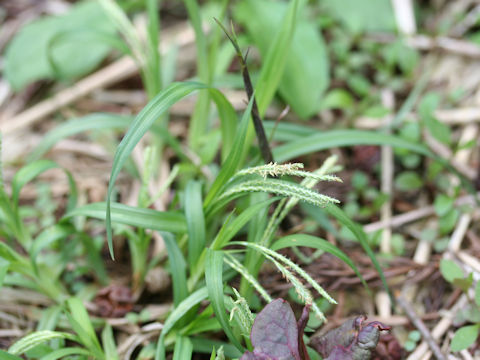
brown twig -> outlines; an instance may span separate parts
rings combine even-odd
[[[265,163],[270,163],[274,161],[272,153],[265,132],[254,95],[253,87],[246,62],[248,51],[244,57],[236,40],[236,37],[232,26],[232,35],[230,35],[224,26],[218,19],[214,18],[232,44],[235,49],[236,53],[241,65],[243,79],[245,88],[249,101],[253,99],[252,110],[251,112],[255,130],[261,153]]]
[[[407,316],[415,327],[417,328],[422,335],[423,339],[425,340],[435,356],[439,360],[446,360],[446,357],[442,353],[439,346],[435,341],[431,333],[419,316],[417,315],[415,311],[412,307],[409,302],[402,297],[398,297],[397,302],[399,305],[405,312]]]

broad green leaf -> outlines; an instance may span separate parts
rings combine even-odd
[[[277,251],[284,248],[288,247],[299,246],[303,246],[322,250],[327,252],[333,255],[341,260],[351,268],[362,282],[364,286],[368,289],[368,286],[363,277],[356,266],[350,258],[341,250],[327,241],[321,238],[310,235],[304,234],[296,234],[283,237],[274,242],[271,249]]]
[[[328,71],[329,63],[325,45],[320,32],[314,22],[310,20],[303,8],[303,1],[299,2],[294,32],[290,45],[286,42],[273,53],[274,44],[272,40],[281,27],[288,25],[284,17],[287,11],[288,5],[282,2],[252,0],[239,2],[234,13],[237,20],[247,28],[248,32],[264,58],[263,68],[267,68],[267,58],[268,54],[278,57],[283,56],[287,58],[282,73],[277,69],[271,69],[276,72],[276,76],[282,76],[279,85],[279,93],[299,116],[305,118],[317,111],[321,97],[329,83],[329,76]],[[266,111],[261,105],[260,112]],[[258,87],[258,97],[262,96]]]
[[[165,322],[158,342],[155,356],[155,360],[165,360],[166,356],[165,351],[164,338],[180,319],[190,310],[208,297],[208,292],[206,287],[203,287],[190,295],[179,304],[174,309],[167,318]]]
[[[49,44],[58,34],[75,31],[88,30],[106,34],[114,35],[114,27],[108,20],[99,4],[95,1],[86,1],[74,6],[67,14],[60,16],[49,16],[32,22],[25,26],[13,39],[8,46],[5,55],[5,75],[15,90],[20,90],[31,82],[43,79],[53,79],[57,76],[48,59]],[[62,75],[69,78],[81,76],[92,70],[103,60],[110,50],[110,46],[100,42],[94,42],[77,39],[77,41],[60,42],[51,48],[51,56],[58,68],[62,69]]]
[[[46,330],[37,331],[26,336],[22,338],[13,344],[8,350],[8,352],[14,355],[22,354],[36,346],[47,341],[54,339],[67,339],[77,341],[76,337],[68,333]]]
[[[435,118],[434,113],[440,101],[440,96],[435,93],[429,93],[423,97],[419,105],[418,111],[421,119],[423,123],[434,138],[443,143],[447,145],[449,144],[451,139],[451,135],[449,126],[441,122]]]
[[[405,171],[397,175],[395,179],[394,184],[397,189],[401,191],[406,191],[417,190],[423,186],[423,181],[417,173],[413,171]]]
[[[111,221],[147,229],[177,233],[183,233],[187,231],[185,218],[182,213],[169,211],[163,212],[147,208],[140,208],[117,203],[111,203]],[[106,216],[105,212],[107,208],[106,202],[99,202],[82,206],[75,209],[66,214],[63,219],[67,219],[76,216],[86,216],[104,220]]]
[[[244,350],[238,339],[234,334],[230,326],[224,302],[224,284],[222,279],[223,277],[223,255],[222,251],[218,251],[207,249],[206,263],[205,268],[205,277],[209,298],[217,319],[222,326],[223,330],[232,344],[236,346],[242,353]]]
[[[451,351],[460,351],[466,349],[472,345],[478,337],[480,328],[480,323],[475,325],[471,325],[462,327],[456,331],[452,340],[451,345]]]
[[[354,101],[350,93],[344,89],[333,89],[327,93],[321,101],[320,106],[321,109],[349,109],[354,105]]]
[[[396,30],[396,24],[393,10],[389,0],[321,0],[321,3],[331,15],[340,20],[347,29],[354,33],[380,31],[388,31],[392,32]]]
[[[455,226],[460,215],[460,213],[458,209],[452,208],[444,215],[439,219],[439,231],[441,235],[446,234],[453,230]]]
[[[448,282],[452,283],[454,279],[458,278],[462,279],[464,278],[464,274],[462,269],[454,261],[446,259],[442,259],[440,262],[440,270],[443,276]]]

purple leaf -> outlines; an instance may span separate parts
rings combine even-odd
[[[367,360],[371,358],[371,352],[376,348],[379,338],[379,334],[381,330],[388,330],[391,328],[375,321],[364,325],[367,316],[359,316],[347,321],[339,327],[330,331],[326,335],[311,338],[311,344],[322,356],[326,360]]]
[[[297,323],[298,331],[298,341],[299,351],[301,359],[307,360],[311,360],[308,354],[307,349],[303,340],[304,330],[308,322],[309,318],[309,311],[311,306],[312,305],[308,304],[304,306],[301,316]]]
[[[284,299],[276,299],[268,304],[257,316],[252,327],[250,338],[254,349],[254,355],[259,357],[254,359],[263,359],[262,356],[267,356],[271,359],[286,360],[301,360],[298,347],[298,330],[296,320],[293,312],[289,304]]]

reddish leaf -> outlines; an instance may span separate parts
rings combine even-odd
[[[255,355],[262,355],[269,356],[273,359],[300,360],[298,348],[298,330],[296,320],[293,312],[288,302],[282,299],[276,299],[267,305],[257,316],[253,325],[250,338],[253,346]]]
[[[372,351],[376,348],[381,330],[388,330],[391,328],[379,322],[372,322],[365,324],[366,316],[359,316],[347,321],[339,327],[330,331],[323,336],[311,338],[311,344],[322,356],[326,360],[367,360],[371,358]]]

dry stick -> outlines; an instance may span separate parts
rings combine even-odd
[[[438,345],[433,338],[431,333],[419,316],[418,316],[413,308],[409,302],[401,296],[397,298],[397,302],[399,305],[405,312],[407,316],[415,327],[417,328],[422,335],[423,339],[425,340],[432,351],[438,360],[446,360],[446,357],[442,353]]]
[[[52,97],[41,102],[35,105],[0,125],[0,131],[5,135],[12,132],[17,131],[34,124],[43,118],[53,113],[58,109],[71,103],[97,89],[111,85],[128,78],[132,76],[138,72],[138,68],[135,62],[129,57],[126,56],[105,67],[93,74],[79,81],[74,85],[61,91]],[[170,45],[176,40],[177,45],[184,46],[194,41],[194,34],[192,29],[183,24],[182,25],[165,31],[164,40],[160,47],[160,52],[165,53]]]
[[[435,210],[433,206],[427,206],[422,208],[411,211],[403,214],[392,217],[390,221],[380,221],[368,224],[363,227],[363,228],[366,233],[371,233],[383,229],[388,226],[395,227],[393,228],[399,227],[408,223],[416,221],[431,215],[435,214]],[[459,198],[454,202],[455,206],[471,205],[475,205],[475,197],[472,195],[466,195]],[[480,197],[480,191],[475,195]]]
[[[455,313],[463,308],[467,305],[468,301],[467,295],[463,294],[452,308],[442,318],[433,329],[431,333],[433,339],[437,340],[441,338],[450,327],[452,324],[452,320]],[[428,345],[425,340],[421,343],[414,352],[410,354],[407,360],[416,360],[421,359],[428,356],[430,352],[428,349]]]
[[[244,84],[249,101],[253,98],[252,108],[251,112],[254,125],[260,150],[265,163],[272,163],[274,160],[265,132],[259,112],[254,93],[253,87],[246,62],[246,59],[248,55],[248,51],[244,57],[238,44],[232,27],[232,34],[231,36],[221,22],[215,18],[215,20],[224,32],[235,49],[236,53],[241,65]]]
[[[438,49],[460,55],[475,58],[480,58],[480,47],[473,43],[467,41],[454,39],[447,37],[431,37],[424,35],[417,35],[405,38],[405,42],[407,45],[420,50],[429,50]],[[376,34],[370,37],[371,39],[380,43],[390,43],[396,41],[398,37],[387,34]]]
[[[406,35],[411,35],[416,33],[416,25],[413,7],[412,0],[391,0],[394,9],[394,13],[398,29],[400,30],[400,32]]]
[[[393,185],[392,187],[393,179],[393,150],[391,146],[385,145],[381,147],[381,191],[384,193],[389,195],[389,198],[381,208],[381,221],[389,221],[392,216],[392,199]],[[390,227],[386,227],[383,232],[380,247],[382,252],[387,253],[391,253],[391,238],[392,232]],[[384,106],[391,109],[394,108],[394,96],[391,90],[384,90],[382,93],[382,102]],[[389,116],[385,117],[386,132],[391,134],[391,130],[389,124],[392,120]]]

